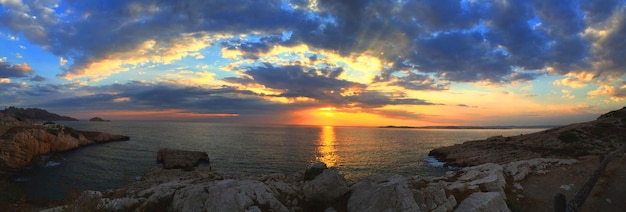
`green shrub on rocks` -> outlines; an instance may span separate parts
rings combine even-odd
[[[572,143],[576,142],[580,140],[575,132],[571,131],[567,131],[560,133],[559,137],[557,138],[563,142],[568,143]]]

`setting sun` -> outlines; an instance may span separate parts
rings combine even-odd
[[[335,114],[335,108],[333,107],[323,107],[325,108],[320,108],[318,112],[320,115],[329,117],[333,117]]]

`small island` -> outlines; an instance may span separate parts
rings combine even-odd
[[[88,121],[97,122],[110,122],[110,120],[105,120],[99,117],[94,117],[92,118]]]

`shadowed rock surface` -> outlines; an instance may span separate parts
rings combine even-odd
[[[199,151],[188,151],[163,148],[158,150],[157,155],[157,161],[163,163],[165,169],[176,169],[191,170],[201,162],[210,162],[209,158],[207,153]]]

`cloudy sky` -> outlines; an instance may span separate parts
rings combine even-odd
[[[223,122],[328,125],[532,125],[562,124],[591,120],[600,114],[626,106],[626,4],[624,0],[536,1],[506,0],[417,1],[407,0],[226,0],[222,1],[104,0],[0,0],[0,106],[36,107],[83,119],[99,116],[109,119],[178,119]]]

